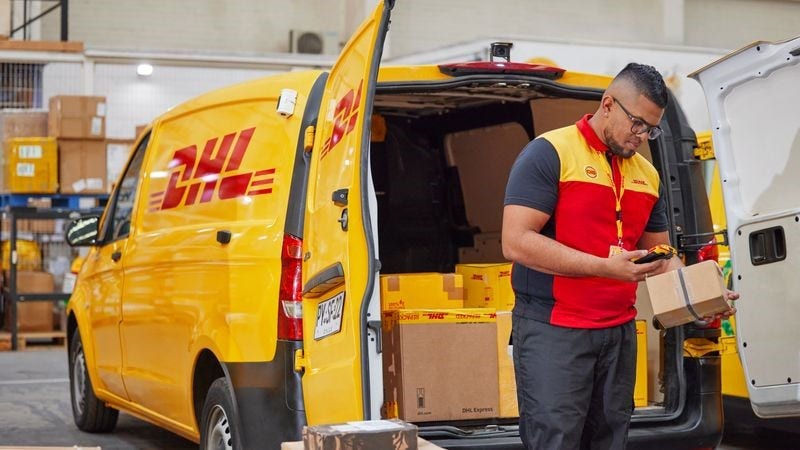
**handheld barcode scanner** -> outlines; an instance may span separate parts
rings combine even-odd
[[[669,259],[677,254],[677,250],[669,245],[665,244],[661,244],[651,248],[648,253],[648,254],[644,256],[637,259],[633,260],[634,263],[639,264],[647,263],[655,261],[662,259]]]

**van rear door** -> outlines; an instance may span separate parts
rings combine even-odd
[[[368,318],[367,311],[374,287],[375,274],[378,270],[367,196],[370,181],[368,158],[370,119],[378,68],[393,0],[381,1],[346,45],[330,73],[321,105],[311,160],[304,232],[303,294],[304,338],[302,384],[308,424],[335,423],[369,417],[370,353],[367,349]],[[372,359],[380,355],[373,351]]]
[[[800,145],[800,37],[779,43],[757,42],[689,75],[699,81],[705,93],[712,121],[713,140],[722,182],[733,271],[733,286],[741,295],[736,317],[739,354],[744,367],[751,403],[756,414],[762,417],[800,415],[800,328],[797,324],[800,310]]]

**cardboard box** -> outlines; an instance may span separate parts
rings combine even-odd
[[[381,285],[381,311],[389,311],[403,309],[434,308],[462,308],[464,300],[463,278],[460,274],[420,273],[409,274],[381,275],[380,279]]]
[[[53,301],[27,301],[17,303],[17,326],[19,332],[52,331],[54,327],[53,308]],[[54,278],[52,274],[46,272],[28,271],[17,271],[17,293],[54,293]],[[11,311],[11,306],[6,298],[6,318],[5,329],[10,330],[13,319]]]
[[[519,417],[515,371],[513,359],[513,350],[511,341],[512,319],[512,313],[509,311],[497,311],[497,336],[499,403],[499,417]]]
[[[715,261],[706,261],[696,264],[647,278],[646,283],[654,315],[664,328],[668,328],[692,322],[706,316],[728,311],[730,307],[725,297],[725,288],[721,270]]]
[[[52,138],[40,137],[28,137],[7,139],[3,151],[0,155],[0,165],[2,169],[2,191],[12,193],[56,193],[58,186],[58,161],[56,141]]]
[[[78,139],[105,139],[105,131],[106,101],[105,97],[93,96],[61,95],[51,97],[49,103],[48,126],[48,135],[59,138]]]
[[[417,450],[417,426],[399,420],[392,419],[390,420],[357,421],[338,424],[309,426],[303,427],[303,439],[305,450],[337,450],[382,449]]]
[[[417,450],[443,450],[443,448],[431,443],[423,438],[417,437]],[[281,445],[280,450],[305,450],[304,442],[300,441],[295,442],[283,442]]]
[[[0,143],[8,139],[19,137],[27,137],[48,136],[47,121],[48,113],[44,111],[26,110],[2,110],[0,113]]]
[[[456,264],[456,273],[462,274],[465,295],[464,302],[464,307],[471,308],[493,308],[499,311],[509,311],[513,309],[515,301],[515,297],[511,282],[512,263],[503,263],[499,264]]]
[[[637,355],[636,366],[636,379],[634,389],[634,407],[643,407],[648,405],[648,391],[647,348],[647,321],[643,320],[636,320]]]
[[[59,179],[60,193],[108,193],[108,188],[106,170],[106,146],[104,141],[92,140],[66,140],[58,139]]]
[[[485,309],[419,310],[394,310],[384,324],[383,341],[384,369],[384,416],[415,422],[462,420],[498,417],[498,372],[496,316],[493,310]]]
[[[507,262],[502,253],[501,236],[498,231],[493,233],[481,233],[473,236],[474,247],[459,247],[459,263],[496,263]]]
[[[134,140],[112,139],[106,139],[106,184],[109,188],[116,183],[125,166],[132,151]]]

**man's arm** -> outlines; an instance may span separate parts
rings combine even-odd
[[[570,277],[586,277],[593,276],[630,281],[642,281],[645,275],[654,271],[664,261],[642,264],[634,264],[631,259],[643,256],[647,252],[639,250],[631,252],[624,251],[620,254],[609,258],[599,257],[573,249],[539,233],[551,216],[534,208],[516,205],[507,205],[504,209],[502,235],[503,254],[507,259],[544,273]]]

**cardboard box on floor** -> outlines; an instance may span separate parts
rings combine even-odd
[[[17,327],[19,332],[52,331],[54,326],[53,311],[53,301],[26,301],[17,303]],[[54,278],[52,274],[46,272],[28,271],[17,271],[17,293],[54,293]],[[14,320],[11,313],[10,303],[6,299],[6,319],[5,328],[9,331]],[[8,276],[6,272],[5,277],[8,284]]]
[[[408,274],[380,275],[381,289],[381,311],[389,311],[403,309],[432,308],[462,308],[464,300],[463,277],[459,274],[449,273],[445,274],[439,273],[412,273]]]
[[[356,421],[338,424],[309,426],[303,427],[303,441],[306,449],[310,450],[347,449],[382,449],[417,450],[417,427],[401,420],[391,419],[388,420]]]
[[[463,420],[498,417],[498,368],[496,314],[492,309],[464,309],[444,310],[394,310],[388,319],[384,316],[383,346],[384,368],[384,416],[414,422],[449,420]]]
[[[51,97],[49,103],[48,126],[48,135],[57,138],[80,139],[105,139],[106,97],[94,96],[62,95]]]
[[[511,283],[512,263],[502,263],[498,264],[456,264],[455,272],[462,275],[465,294],[464,307],[469,308],[493,308],[499,311],[509,311],[513,309],[515,301],[515,297]]]
[[[443,450],[443,448],[431,443],[425,439],[417,437],[417,450]],[[283,442],[281,445],[280,450],[305,450],[304,441],[297,441],[295,442]],[[353,447],[343,447],[343,450],[351,450]]]
[[[663,327],[668,328],[692,322],[706,316],[724,312],[731,309],[725,297],[725,288],[721,270],[715,261],[705,261],[700,263],[689,266],[647,278],[646,283],[655,318]]]
[[[108,188],[106,170],[106,145],[104,140],[72,140],[58,139],[59,177],[60,193],[108,193]]]

